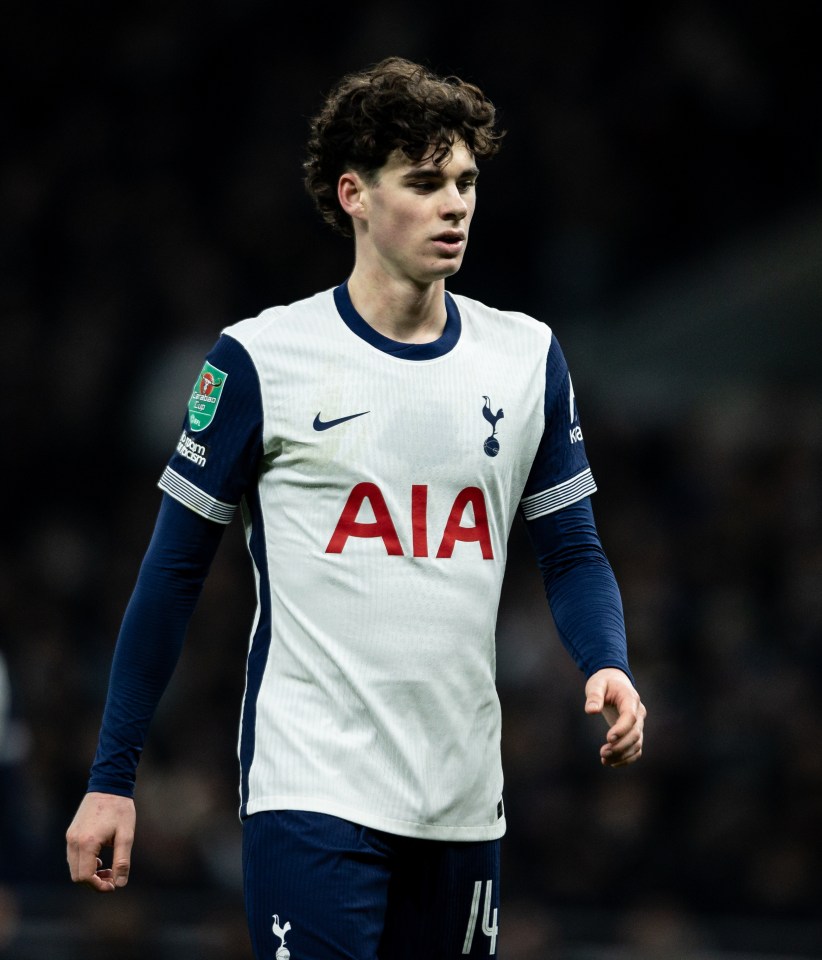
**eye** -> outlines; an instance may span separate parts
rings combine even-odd
[[[476,178],[472,178],[466,180],[460,181],[458,185],[459,190],[463,193],[467,192],[476,186]]]

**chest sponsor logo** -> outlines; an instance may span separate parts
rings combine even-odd
[[[481,412],[483,416],[492,427],[492,433],[484,442],[484,452],[491,457],[496,457],[500,449],[500,444],[496,437],[496,426],[498,421],[504,417],[504,413],[501,407],[494,414],[490,399],[487,395],[483,397],[485,402]]]
[[[206,362],[194,385],[188,406],[189,426],[192,432],[198,432],[209,426],[215,415],[227,377],[227,373]]]
[[[200,467],[205,467],[207,460],[208,446],[197,442],[193,439],[184,431],[181,435],[176,448],[177,453],[191,461]]]
[[[454,499],[442,534],[430,540],[428,522],[428,484],[413,484],[410,491],[410,515],[411,543],[402,544],[382,490],[376,483],[362,482],[354,486],[347,499],[325,551],[329,554],[342,554],[350,538],[381,539],[388,556],[405,556],[409,550],[413,557],[429,557],[431,548],[437,541],[436,559],[450,559],[458,542],[475,543],[483,559],[494,559],[486,502],[481,488],[468,487],[460,491]],[[372,514],[374,519],[360,519],[361,512]]]

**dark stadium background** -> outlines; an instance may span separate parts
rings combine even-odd
[[[582,679],[551,632],[542,589],[519,526],[514,528],[499,627],[499,686],[503,701],[508,831],[503,850],[502,958],[589,960],[821,957],[822,785],[822,378],[822,124],[818,5],[686,2],[469,5],[371,2],[323,7],[234,0],[230,3],[3,3],[0,44],[3,79],[0,159],[4,542],[0,563],[0,652],[11,680],[11,711],[0,746],[0,957],[247,959],[239,873],[235,739],[253,581],[238,526],[230,528],[196,615],[181,665],[156,718],[138,782],[138,832],[130,887],[101,899],[69,884],[62,837],[83,790],[103,701],[112,646],[160,498],[155,483],[170,452],[199,362],[225,324],[342,281],[351,265],[351,247],[320,224],[299,181],[307,119],[338,75],[396,52],[482,84],[509,131],[504,151],[483,169],[469,255],[451,287],[501,307],[528,311],[553,326],[570,361],[591,463],[600,488],[593,501],[603,539],[621,584],[635,673],[648,710],[646,756],[630,770],[606,771],[596,761],[601,724],[582,715]]]

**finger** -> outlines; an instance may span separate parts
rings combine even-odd
[[[101,871],[102,863],[99,854],[102,844],[92,838],[87,838],[85,845],[70,831],[67,837],[67,857],[72,881],[89,887],[99,892],[109,892],[115,888],[113,880],[106,876],[106,871]]]
[[[116,888],[113,880],[105,875],[111,871],[101,871],[101,874],[96,874],[86,880],[81,881],[82,885],[86,886],[95,891],[101,893],[108,893],[113,892]]]
[[[67,857],[72,881],[80,883],[84,882],[94,875],[100,862],[98,855],[101,849],[101,844],[92,838],[88,838],[85,843],[70,835],[67,844]]]
[[[619,747],[615,748],[608,744],[604,745],[600,750],[600,758],[605,762],[611,764],[619,761],[642,746],[639,738],[635,738],[621,744]]]
[[[609,729],[607,733],[607,744],[616,749],[626,738],[630,738],[633,731],[639,731],[638,720],[636,713],[632,710],[626,710],[618,715],[613,724]]]
[[[116,887],[124,887],[128,882],[130,867],[131,852],[133,843],[133,833],[126,833],[121,830],[116,837],[113,851],[112,868],[113,881]]]
[[[635,728],[641,733],[644,727],[644,722],[646,714],[646,709],[640,700],[632,698],[629,702],[620,704],[619,712],[609,730],[607,737],[609,743],[615,743],[631,730]]]
[[[615,765],[641,751],[643,743],[642,728],[636,725],[626,736],[615,742],[605,742],[600,751],[600,755],[603,762],[611,765]]]
[[[614,748],[609,745],[605,745],[600,751],[600,755],[604,761],[611,763],[618,762],[635,753],[641,750],[643,745],[641,737],[635,737],[620,745],[619,748]]]
[[[618,761],[630,753],[634,752],[642,743],[641,737],[637,734],[624,739],[617,744],[605,744],[600,751],[600,755],[603,759],[611,762]]]
[[[640,759],[642,755],[642,745],[637,745],[634,749],[626,754],[619,757],[601,758],[602,764],[611,768],[619,768],[633,763]]]
[[[70,861],[71,877],[74,882],[91,888],[99,892],[109,892],[114,890],[115,886],[110,870],[102,868],[102,860],[98,857],[94,858],[95,870],[87,874],[85,865],[86,859],[82,857],[78,847],[76,859],[73,866]]]
[[[615,717],[608,731],[605,744],[600,749],[601,762],[610,767],[619,767],[636,761],[642,753],[644,724],[646,710],[639,697],[629,697],[627,701],[621,697],[616,700],[619,710],[606,703],[603,713],[608,719],[608,709],[614,710]]]
[[[115,890],[115,884],[111,869],[102,869],[98,868],[89,874],[78,873],[77,877],[71,877],[75,882],[100,892],[107,892]]]

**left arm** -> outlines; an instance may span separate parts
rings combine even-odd
[[[599,748],[602,765],[617,767],[635,762],[641,756],[646,709],[635,688],[628,661],[623,609],[617,582],[598,535],[589,496],[560,509],[527,521],[526,526],[542,575],[547,598],[561,640],[587,678],[585,712],[602,714],[608,725],[605,743]]]

